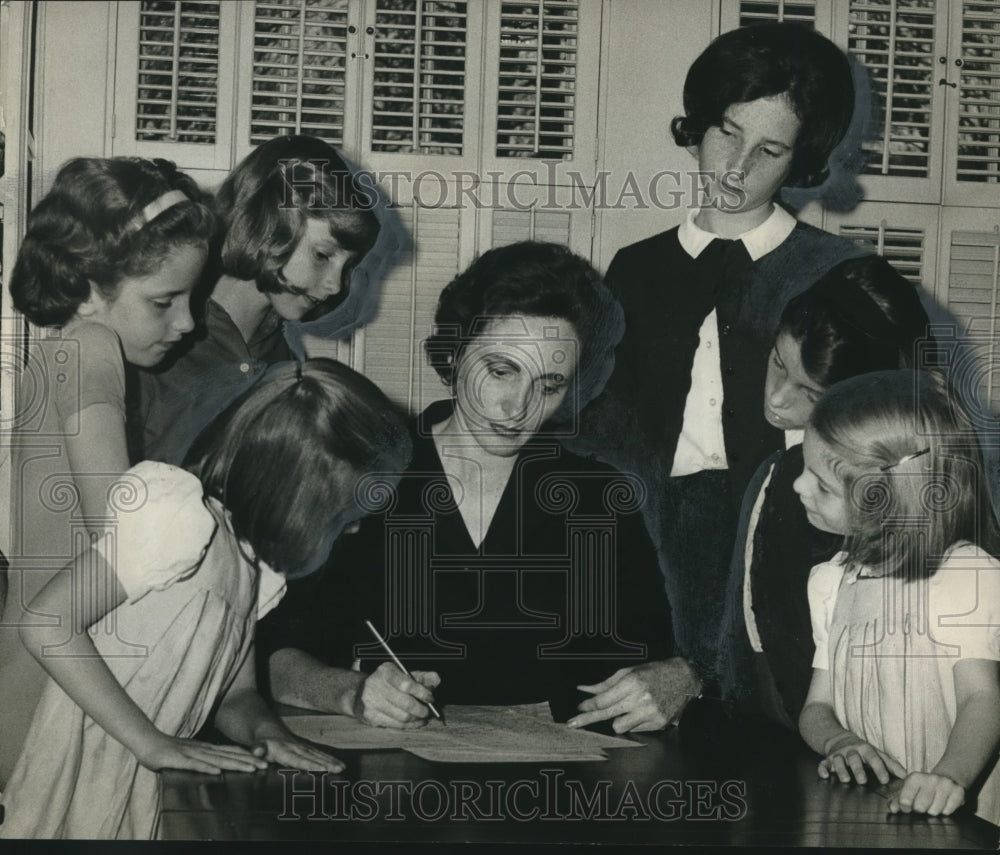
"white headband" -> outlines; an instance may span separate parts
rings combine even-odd
[[[148,223],[170,208],[180,203],[190,201],[189,197],[181,190],[175,189],[166,192],[143,208],[128,224],[126,231],[139,231]]]

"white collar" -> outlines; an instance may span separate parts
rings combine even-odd
[[[758,260],[784,242],[794,229],[797,222],[794,217],[778,205],[774,205],[774,209],[765,221],[737,238],[743,242],[748,254],[753,261]],[[697,258],[701,253],[718,235],[705,230],[695,223],[695,218],[701,209],[692,209],[678,231],[678,239],[683,249],[693,258]]]

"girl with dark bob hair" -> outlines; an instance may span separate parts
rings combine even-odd
[[[571,430],[564,418],[574,413],[580,400],[596,394],[621,327],[619,309],[591,265],[562,246],[525,242],[487,251],[443,290],[426,350],[452,396],[427,407],[413,425],[414,458],[395,492],[339,548],[329,565],[358,567],[350,594],[333,572],[304,584],[275,615],[267,643],[271,686],[275,700],[350,715],[376,726],[413,727],[427,723],[431,704],[515,704],[547,701],[554,718],[575,727],[606,721],[618,732],[660,728],[676,720],[697,683],[685,661],[674,657],[670,613],[640,512],[643,496],[639,480],[568,452],[555,438]],[[374,646],[364,621],[369,615],[414,673],[409,679]],[[357,657],[362,670],[350,670]]]
[[[219,225],[204,285],[209,294],[198,314],[198,326],[173,358],[154,371],[140,373],[141,405],[133,420],[135,457],[180,463],[198,432],[271,364],[291,357],[284,323],[312,319],[331,312],[347,298],[353,270],[372,247],[381,227],[373,210],[375,199],[334,148],[315,136],[278,136],[258,146],[232,171],[217,192],[215,202]]]
[[[820,184],[827,177],[829,156],[845,135],[852,117],[855,95],[848,58],[829,39],[812,30],[789,24],[763,24],[738,29],[719,35],[691,65],[686,78],[683,93],[685,115],[673,118],[671,129],[675,142],[681,147],[699,147],[708,128],[722,126],[729,106],[777,96],[785,96],[801,124],[793,148],[792,166],[785,181],[788,185],[805,187]]]
[[[712,679],[739,505],[752,475],[768,455],[784,447],[784,434],[765,419],[761,398],[775,326],[786,303],[838,263],[867,252],[850,241],[801,222],[778,203],[782,187],[822,182],[831,153],[847,131],[855,99],[850,65],[842,51],[820,34],[789,22],[751,26],[719,35],[690,66],[684,86],[684,115],[673,120],[674,139],[696,158],[701,184],[681,225],[621,249],[613,258],[605,278],[624,306],[626,331],[616,354],[615,370],[604,394],[581,415],[582,449],[625,471],[642,472],[649,492],[646,514],[673,609],[678,645],[706,681]]]
[[[254,642],[256,622],[281,600],[287,579],[321,565],[339,533],[362,514],[357,501],[358,485],[374,472],[390,472],[406,466],[411,448],[405,427],[382,392],[367,379],[332,359],[278,364],[201,437],[186,469],[147,460],[128,471],[111,494],[109,530],[55,576],[30,604],[35,613],[55,616],[52,622],[23,624],[20,634],[26,648],[50,675],[35,719],[5,793],[6,819],[0,830],[3,837],[152,838],[158,814],[160,769],[183,769],[218,775],[224,770],[254,771],[274,762],[285,768],[340,773],[343,764],[292,735],[256,692]],[[209,719],[236,745],[209,744],[193,738]],[[71,591],[101,592],[92,597],[71,596]],[[93,631],[107,622],[115,631]]]

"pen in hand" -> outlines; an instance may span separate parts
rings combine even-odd
[[[395,654],[370,621],[366,620],[365,623],[376,639],[388,654],[399,669],[409,678],[417,682],[412,675]],[[427,703],[427,705],[434,716],[440,720],[444,726],[446,724],[444,717],[437,710],[432,703]]]

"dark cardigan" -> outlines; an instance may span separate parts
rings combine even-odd
[[[640,495],[629,495],[629,481],[608,466],[572,455],[551,439],[537,438],[524,446],[481,546],[474,545],[456,505],[429,429],[447,416],[451,402],[441,402],[425,411],[422,428],[414,427],[414,459],[395,492],[391,506],[364,519],[358,534],[342,537],[321,575],[290,584],[285,600],[259,626],[258,643],[262,655],[287,646],[302,648],[326,663],[348,668],[357,655],[367,671],[386,661],[363,622],[370,618],[411,670],[436,670],[443,680],[435,696],[441,703],[508,704],[548,701],[557,720],[569,718],[585,695],[574,687],[603,680],[621,667],[670,657],[673,645],[669,608],[653,550],[639,512]]]

